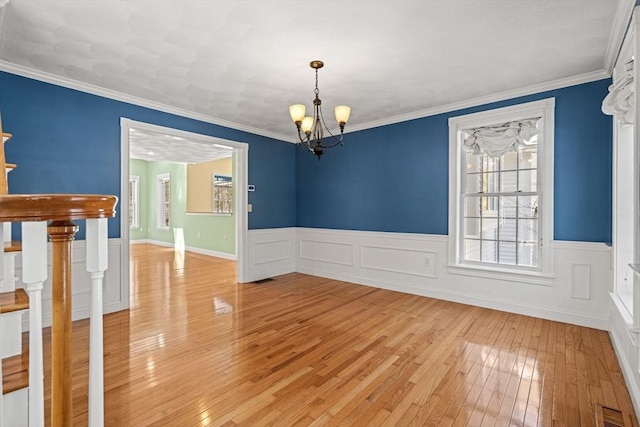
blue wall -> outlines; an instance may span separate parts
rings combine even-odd
[[[153,110],[5,73],[0,72],[0,109],[5,130],[15,135],[6,146],[7,161],[19,164],[9,177],[11,193],[95,193],[120,194],[120,117],[143,122],[249,143],[249,183],[256,185],[256,191],[248,194],[254,209],[249,218],[249,229],[288,227],[292,226],[437,234],[446,235],[448,227],[448,117],[551,97],[556,97],[554,239],[561,240],[611,242],[611,195],[612,121],[599,110],[610,83],[609,79],[348,134],[344,146],[328,151],[320,162],[310,153],[287,143],[248,133]],[[110,237],[119,237],[119,216],[109,224]]]
[[[446,235],[448,231],[448,118],[555,96],[554,236],[556,240],[611,242],[612,118],[601,113],[600,106],[611,80],[607,79],[594,82],[372,129],[346,134],[344,146],[328,150],[320,162],[310,153],[299,147],[296,162],[296,225],[302,227],[418,233]]]
[[[0,109],[4,131],[14,135],[6,147],[7,162],[18,164],[18,168],[9,174],[10,193],[83,193],[120,194],[120,117],[221,138],[249,143],[249,182],[256,185],[256,191],[249,194],[249,203],[254,203],[254,212],[249,215],[249,229],[295,226],[295,145],[256,135],[113,100],[6,73],[0,71]],[[109,223],[109,237],[120,237],[120,213]],[[77,238],[82,239],[85,232],[81,231]]]

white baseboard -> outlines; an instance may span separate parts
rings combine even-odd
[[[188,246],[186,246],[184,250],[196,253],[225,259],[230,260],[237,261],[237,254],[232,254],[216,251],[204,249]]]
[[[297,272],[370,286],[532,316],[606,330],[609,326],[608,293],[610,277],[611,249],[601,243],[555,242],[554,247],[555,270],[548,286],[541,286],[533,280],[529,283],[525,280],[517,282],[496,278],[476,277],[449,273],[447,266],[449,236],[416,234],[296,228],[295,266]]]
[[[191,246],[186,246],[184,250],[196,253],[216,257],[231,260],[237,260],[237,255],[223,252],[205,249],[200,248]],[[174,243],[161,241],[150,239],[141,239],[137,240],[132,240],[130,244],[141,244],[143,243],[156,245],[158,246],[174,248],[175,247]]]
[[[565,311],[549,309],[528,304],[515,303],[511,301],[494,298],[485,298],[467,295],[457,292],[435,289],[421,289],[372,279],[368,279],[342,274],[334,274],[319,270],[303,268],[299,268],[297,272],[351,283],[405,293],[486,308],[561,322],[574,324],[604,330],[608,328],[609,317],[599,317],[587,316],[582,313],[573,313]]]
[[[142,242],[159,246],[167,247],[171,248],[175,248],[175,244],[173,242],[169,242],[161,241],[150,239],[146,239],[143,241],[137,241],[141,243],[143,243]]]
[[[150,243],[149,239],[137,239],[135,240],[130,240],[130,243],[131,245],[140,244]]]

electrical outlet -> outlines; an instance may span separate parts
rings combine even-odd
[[[198,233],[197,231],[197,239],[199,240],[201,236],[199,231]]]
[[[431,261],[429,257],[428,257],[426,258],[425,259],[425,266],[429,267],[431,265]]]

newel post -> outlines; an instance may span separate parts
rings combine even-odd
[[[72,327],[72,291],[71,270],[72,266],[71,257],[72,242],[79,227],[70,221],[64,220],[51,222],[47,229],[52,245],[52,367],[52,387],[51,397],[52,419],[52,427],[67,427],[73,425],[72,399],[72,343],[71,339]]]
[[[42,309],[41,296],[44,282],[47,277],[47,224],[45,220],[35,222],[22,222],[22,267],[23,281],[29,295],[29,421],[29,427],[44,427],[44,381],[43,358],[42,319]]]
[[[86,219],[86,249],[87,253],[86,260],[87,269],[91,277],[90,341],[89,372],[89,427],[102,427],[104,423],[103,348],[103,283],[104,273],[108,266],[108,226],[106,217],[99,219]]]

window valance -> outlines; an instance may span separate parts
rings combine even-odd
[[[634,101],[634,61],[632,60],[625,64],[623,72],[614,79],[615,82],[609,88],[609,93],[603,101],[602,106],[603,113],[616,116],[621,120],[622,124],[632,124],[634,121],[635,108]]]
[[[473,150],[473,154],[486,154],[491,157],[498,157],[510,151],[515,151],[521,146],[528,144],[539,132],[537,125],[540,118],[532,118],[523,120],[508,122],[500,125],[481,127],[468,129],[463,131],[463,143],[465,147]]]

